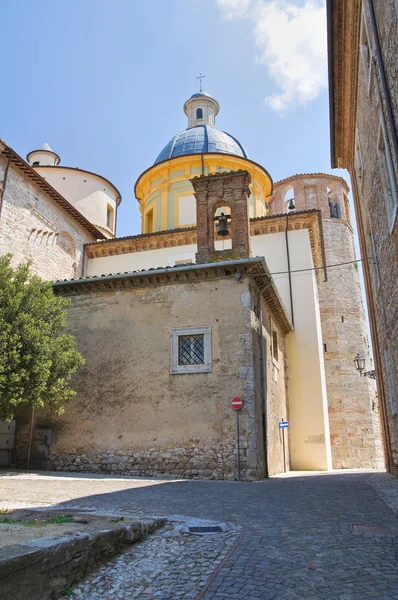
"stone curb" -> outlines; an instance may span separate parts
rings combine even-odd
[[[0,549],[0,586],[3,598],[18,598],[18,600],[54,600],[62,595],[67,587],[84,576],[101,563],[106,561],[122,550],[125,545],[137,542],[164,525],[165,519],[156,519],[113,524],[105,522],[102,528],[83,533],[70,532],[58,537],[44,537],[30,541],[20,545],[11,545]]]

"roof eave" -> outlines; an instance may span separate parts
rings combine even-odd
[[[49,194],[52,199],[56,202],[67,212],[72,216],[88,231],[97,239],[106,239],[106,236],[100,231],[89,221],[53,187],[33,168],[19,155],[9,146],[5,145],[1,152],[4,156],[10,157],[11,163],[18,167],[20,171],[27,175],[43,190]]]

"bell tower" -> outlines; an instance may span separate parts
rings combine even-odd
[[[190,180],[194,189],[194,193],[196,200],[197,224],[197,246],[196,263],[205,263],[223,260],[231,260],[250,257],[251,253],[250,248],[249,215],[248,201],[251,192],[249,186],[251,179],[249,172],[244,170],[223,172],[196,177]],[[231,240],[232,248],[217,250],[215,242],[217,236],[215,221],[221,221],[217,213],[218,209],[223,209],[228,219],[223,218],[223,238]],[[229,234],[224,228],[230,227],[230,235],[226,238],[225,233]]]

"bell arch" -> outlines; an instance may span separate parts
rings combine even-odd
[[[295,209],[291,207],[293,206],[295,207],[295,193],[294,186],[292,185],[288,185],[283,192],[283,213],[287,213]]]
[[[248,201],[250,194],[250,188],[251,178],[249,172],[244,170],[204,175],[191,179],[197,204],[197,246],[196,263],[203,263],[227,259],[246,258],[250,256],[249,213]],[[214,223],[214,218],[218,209],[226,206],[230,207],[230,220],[228,224],[230,231],[230,238],[232,242],[232,249],[216,251],[215,245],[216,233]]]

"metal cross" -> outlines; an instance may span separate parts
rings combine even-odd
[[[202,92],[203,91],[202,88],[202,79],[206,76],[200,73],[200,75],[196,78],[200,80],[200,90],[198,91]]]

